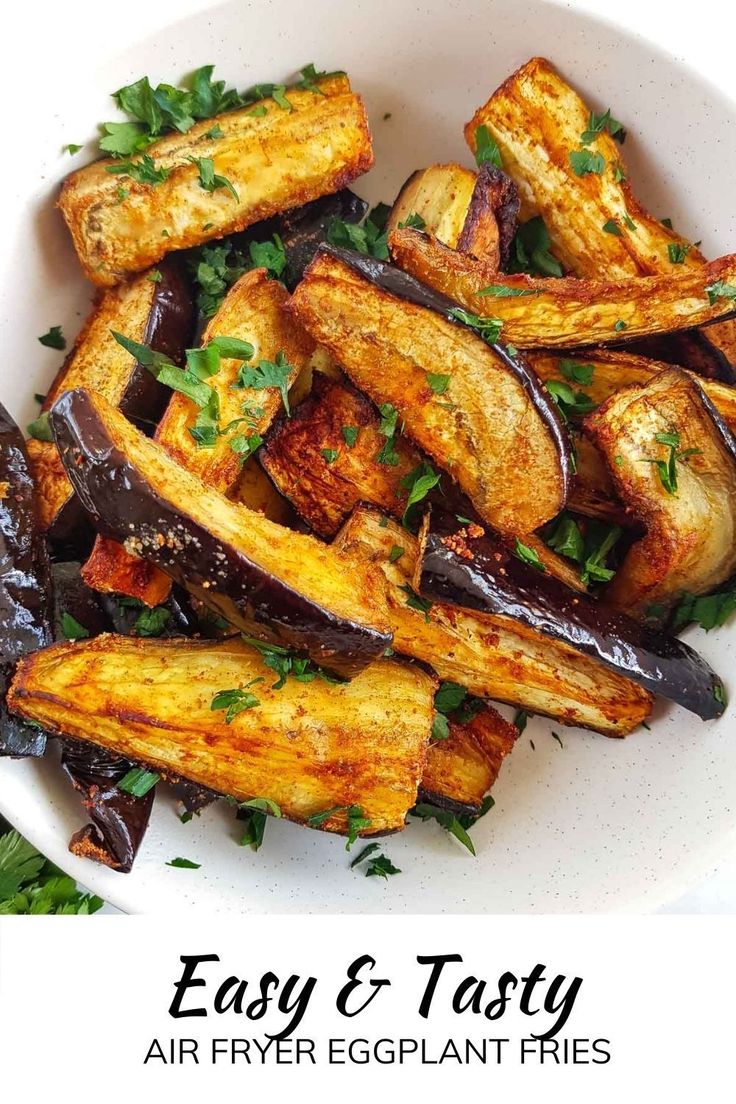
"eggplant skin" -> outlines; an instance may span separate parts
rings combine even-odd
[[[159,445],[142,436],[124,417],[97,395],[81,390],[65,393],[51,412],[52,430],[71,481],[95,528],[169,574],[231,623],[245,631],[304,652],[318,664],[350,678],[389,647],[392,638],[384,627],[376,579],[312,538],[289,531],[203,485],[197,477],[179,467]]]
[[[0,404],[0,755],[20,757],[43,755],[47,738],[42,731],[9,715],[5,703],[5,696],[13,665],[20,657],[50,643],[52,636],[52,592],[49,560],[40,528],[34,494],[34,482],[28,457],[20,430],[4,407]]]
[[[333,194],[324,196],[309,203],[285,212],[278,220],[278,230],[287,258],[287,265],[283,278],[288,290],[293,290],[302,278],[319,245],[326,240],[332,219],[338,218],[347,223],[359,223],[368,210],[368,203],[346,188]]]
[[[414,581],[415,589],[426,597],[527,625],[553,640],[562,641],[659,696],[673,701],[706,720],[718,718],[725,710],[725,693],[722,682],[702,657],[681,641],[645,627],[618,610],[573,591],[514,556],[493,536],[473,537],[461,530],[454,516],[433,509],[426,517]]]
[[[372,142],[362,98],[351,91],[348,77],[339,75],[318,81],[319,91],[288,89],[291,111],[281,109],[270,98],[261,102],[266,114],[258,116],[251,106],[199,122],[186,133],[163,136],[145,151],[160,169],[171,170],[166,180],[156,185],[136,183],[129,176],[108,172],[116,162],[102,159],[70,175],[65,181],[58,201],[86,277],[99,286],[110,286],[159,262],[167,253],[240,231],[264,219],[345,187],[373,165]],[[198,166],[189,162],[189,157],[212,159],[215,172],[228,178],[238,198],[223,187],[209,193],[200,186]],[[118,194],[121,184],[128,194],[121,200]],[[209,137],[216,126],[222,136]]]
[[[704,265],[659,275],[621,279],[536,278],[524,275],[499,276],[493,267],[474,257],[448,249],[422,232],[408,228],[394,231],[388,238],[393,259],[402,269],[437,292],[457,302],[470,312],[499,318],[503,324],[501,339],[522,348],[573,348],[598,344],[620,344],[623,338],[629,339],[704,325],[734,316],[733,302],[723,297],[710,304],[705,288],[719,281],[736,283],[736,255],[729,255]],[[489,286],[527,294],[485,296],[479,293]]]
[[[316,814],[340,806],[320,827],[331,832],[346,832],[345,806],[359,805],[370,822],[364,835],[400,830],[414,802],[424,767],[432,717],[436,681],[416,667],[381,659],[348,683],[333,684],[318,678],[308,684],[289,678],[281,689],[274,689],[275,675],[256,650],[239,641],[211,642],[140,640],[109,635],[75,644],[57,645],[34,654],[18,666],[11,693],[11,707],[24,717],[46,723],[55,731],[84,742],[91,742],[162,774],[172,774],[240,801],[261,797],[276,801],[285,817],[303,823]],[[247,686],[259,701],[226,723],[225,710],[211,710],[212,700],[220,691]]]
[[[608,602],[635,615],[645,615],[650,605],[669,608],[685,594],[703,595],[729,579],[736,569],[736,440],[694,377],[675,367],[659,373],[643,385],[631,385],[616,392],[585,421],[585,429],[602,452],[621,500],[646,529],[645,535],[631,547],[605,594]],[[658,442],[655,435],[674,430],[679,434],[678,451],[697,450],[676,464],[677,493],[668,493],[655,464],[645,461],[654,459],[669,460],[670,448]]]
[[[491,790],[496,781],[504,760],[513,748],[518,734],[518,730],[490,706],[486,706],[469,721],[460,723],[451,719],[449,723],[449,736],[445,739],[430,742],[420,789],[421,800],[451,811],[457,815],[463,814],[476,815],[480,813],[484,796]]]
[[[506,531],[529,533],[557,514],[566,500],[570,473],[569,442],[556,408],[530,368],[498,346],[489,346],[468,328],[449,320],[453,304],[386,263],[333,247],[321,247],[292,298],[290,308],[302,325],[341,363],[355,385],[379,404],[389,402],[396,408],[407,435],[450,474],[484,520]],[[426,374],[440,370],[451,377],[443,395],[431,390]]]
[[[418,541],[393,521],[370,509],[356,509],[336,539],[335,545],[356,558],[379,567],[385,582],[385,597],[397,652],[430,666],[441,679],[460,684],[479,697],[501,701],[558,719],[561,723],[593,729],[612,737],[624,737],[649,716],[652,700],[648,692],[575,649],[505,617],[485,617],[443,602],[432,602],[426,613],[407,604],[418,560]],[[398,559],[390,557],[396,547],[404,550]]]
[[[170,393],[112,337],[111,331],[119,332],[168,356],[177,364],[183,361],[184,351],[193,336],[195,317],[192,295],[178,262],[167,260],[158,267],[159,280],[150,280],[151,272],[138,276],[128,283],[99,294],[92,311],[47,394],[41,410],[48,412],[62,393],[77,387],[86,387],[101,394],[144,431],[152,433],[164,410]],[[68,540],[83,518],[53,443],[31,439],[27,445],[36,481],[41,524],[53,541]]]
[[[504,172],[489,164],[480,167],[463,229],[456,246],[457,250],[481,258],[488,264],[502,270],[508,262],[511,244],[517,228],[520,203],[516,187],[511,179]]]

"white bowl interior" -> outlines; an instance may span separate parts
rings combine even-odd
[[[624,152],[636,191],[655,213],[669,216],[711,256],[736,249],[736,209],[724,181],[736,179],[736,147],[731,140],[735,107],[704,79],[655,47],[597,19],[544,1],[431,0],[417,5],[358,0],[346,6],[319,0],[298,7],[287,0],[251,4],[231,2],[184,20],[93,69],[75,72],[55,95],[54,114],[33,118],[14,138],[18,150],[12,217],[8,220],[0,281],[0,321],[4,354],[0,399],[24,422],[35,415],[33,392],[46,390],[60,359],[35,339],[57,322],[70,337],[78,329],[90,298],[54,202],[58,180],[93,148],[73,159],[58,153],[63,143],[94,135],[97,121],[114,116],[108,93],[142,74],[173,82],[198,65],[215,62],[217,74],[242,89],[257,80],[280,79],[312,59],[321,68],[345,68],[369,103],[378,165],[356,188],[370,200],[390,200],[411,170],[436,160],[470,161],[461,126],[504,77],[533,54],[546,54],[584,93],[593,108],[611,108],[630,129]],[[653,728],[618,742],[534,719],[520,739],[494,791],[496,808],[473,830],[479,853],[475,861],[433,825],[412,824],[410,831],[386,841],[385,849],[403,873],[386,883],[350,872],[341,841],[273,822],[259,854],[239,849],[231,811],[218,808],[183,826],[169,801],[160,799],[133,874],[117,875],[67,854],[66,841],[82,821],[78,802],[50,763],[0,762],[0,808],[42,851],[113,903],[132,912],[180,911],[182,903],[211,911],[471,912],[635,910],[657,906],[695,883],[733,846],[732,794],[736,791],[736,752],[731,709],[719,723],[704,724],[676,707],[659,707]],[[688,635],[727,678],[736,656],[733,634]],[[167,868],[164,863],[180,854],[203,864],[196,872]],[[561,732],[563,748],[550,735]]]

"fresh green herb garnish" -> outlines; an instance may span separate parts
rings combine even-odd
[[[90,634],[88,629],[82,625],[70,614],[66,611],[63,611],[61,619],[61,630],[66,640],[73,641],[89,638]]]
[[[117,789],[136,797],[143,797],[157,784],[160,778],[159,774],[153,772],[141,767],[133,767],[125,775],[117,784]]]
[[[387,856],[382,853],[369,860],[365,869],[365,877],[379,876],[387,880],[389,876],[401,873],[401,870],[395,866]],[[351,868],[355,865],[351,862]]]
[[[188,252],[188,266],[197,287],[197,307],[207,319],[215,314],[228,290],[248,268],[248,261],[231,240],[225,239],[219,242],[207,244]]]
[[[476,152],[475,156],[477,166],[481,167],[485,164],[491,164],[500,169],[503,169],[503,165],[500,151],[496,142],[485,125],[481,125],[476,128],[475,132]]]
[[[618,223],[614,219],[609,219],[605,224],[604,222],[602,229],[606,232],[618,237],[622,237],[622,230]]]
[[[211,140],[215,140],[220,138],[224,136],[224,133],[219,125],[220,124],[216,124],[206,132],[206,137]]]
[[[274,234],[271,241],[259,242],[251,242],[249,246],[249,254],[254,267],[266,269],[272,278],[279,279],[282,275],[287,265],[287,257],[282,240],[278,234]]]
[[[330,221],[327,232],[327,240],[334,245],[351,249],[369,256],[388,261],[389,255],[386,232],[377,225],[372,212],[362,224],[349,223],[337,217]]]
[[[422,216],[415,212],[411,212],[404,221],[398,222],[398,229],[411,228],[422,230],[426,229],[426,222]]]
[[[427,382],[431,390],[436,394],[441,395],[445,393],[449,385],[451,379],[451,375],[438,374],[427,372],[426,375]]]
[[[253,851],[259,850],[263,841],[268,814],[280,819],[282,815],[279,805],[269,798],[257,797],[238,804],[238,819],[244,823],[244,830],[240,842],[240,846],[250,846]]]
[[[603,173],[606,163],[602,154],[584,149],[583,150],[573,151],[569,152],[569,161],[572,169],[576,176],[582,177],[588,174],[599,174]]]
[[[700,454],[702,450],[696,448],[680,449],[680,434],[675,428],[667,432],[655,433],[655,440],[669,449],[669,454],[667,460],[642,458],[641,462],[655,465],[662,485],[668,494],[676,495],[678,486],[677,463],[693,455]]]
[[[614,570],[606,566],[606,558],[624,532],[619,525],[609,525],[604,522],[598,522],[591,520],[587,524],[587,529],[582,560],[581,580],[585,583],[594,582],[607,582],[616,574]]]
[[[163,182],[170,176],[172,169],[157,166],[150,155],[144,154],[142,158],[138,161],[129,160],[121,161],[106,167],[107,173],[126,175],[137,183],[155,186]]]
[[[262,676],[249,681],[243,689],[237,688],[218,692],[213,698],[210,705],[211,711],[226,710],[225,723],[230,724],[240,712],[256,707],[260,704],[260,700],[246,688],[264,681]]]
[[[352,426],[342,426],[341,432],[346,444],[349,448],[353,448],[356,445],[359,433],[359,428]]]
[[[59,869],[49,862],[15,831],[10,831],[0,836],[0,915],[89,915],[99,910],[103,904],[101,898],[79,892],[73,879],[63,874]]]
[[[696,623],[706,631],[722,626],[736,609],[736,583],[732,583],[727,589],[704,596],[697,596],[685,593],[674,611],[671,628],[673,632],[677,632],[689,623]],[[661,616],[667,611],[663,607],[657,609],[656,615]]]
[[[626,180],[626,176],[623,171],[623,170],[619,164],[615,165],[613,174],[615,183],[620,183]]]
[[[682,243],[671,243],[667,245],[669,259],[672,264],[683,264],[692,246]]]
[[[566,382],[550,379],[545,384],[547,390],[554,400],[563,416],[567,420],[573,417],[583,416],[596,408],[597,404],[584,392],[575,390]]]
[[[232,183],[227,177],[215,173],[213,159],[204,157],[196,158],[188,155],[187,160],[197,167],[199,176],[199,183],[201,188],[210,193],[222,188],[230,192],[235,200],[239,202],[239,195]]]
[[[559,359],[558,364],[560,372],[567,380],[586,386],[592,383],[594,371],[594,364],[585,364],[569,359]]]
[[[571,517],[563,513],[558,520],[552,533],[546,538],[546,542],[552,550],[577,562],[582,562],[584,555],[584,538],[576,521]]]
[[[551,730],[551,735],[558,743],[560,747],[564,749],[564,745],[560,736],[557,732]]]
[[[427,803],[419,803],[411,811],[411,815],[418,817],[423,820],[433,819],[451,835],[455,837],[472,855],[476,855],[475,848],[466,828],[458,817],[446,810],[440,809]]]
[[[308,683],[319,677],[328,682],[335,683],[339,681],[324,671],[310,660],[299,656],[287,649],[277,645],[269,644],[252,637],[243,634],[242,639],[248,644],[256,648],[260,653],[266,666],[275,672],[278,677],[271,689],[280,690],[285,684],[288,677],[294,678],[297,682]]]
[[[39,343],[46,347],[52,348],[56,350],[64,350],[67,343],[62,331],[62,327],[58,325],[50,327],[47,333],[38,338]]]
[[[542,572],[546,570],[535,549],[531,548],[525,544],[518,538],[516,540],[514,554],[518,559]]]
[[[389,562],[394,563],[398,561],[404,554],[405,550],[403,547],[394,544],[391,549],[389,553]]]
[[[303,90],[311,91],[316,94],[325,95],[322,89],[318,86],[317,82],[321,80],[343,75],[343,71],[317,71],[314,64],[310,62],[300,70],[303,79],[295,86]]]
[[[630,230],[636,230],[636,225],[627,213],[626,213],[623,220],[626,227]]]
[[[550,251],[551,242],[547,228],[541,216],[536,216],[519,226],[513,239],[510,251],[509,266],[509,273],[525,273],[534,275],[562,277],[562,267]]]
[[[182,857],[178,857],[167,862],[166,865],[173,868],[190,869],[200,869],[202,865]]]
[[[346,846],[346,851],[350,851],[357,839],[360,831],[371,826],[371,820],[365,816],[365,813],[361,806],[355,805],[346,806],[335,806],[312,815],[307,818],[307,822],[310,827],[318,828],[328,819],[335,814],[341,812],[346,812],[348,830]]]
[[[450,734],[448,718],[442,713],[436,713],[434,717],[431,729],[431,738],[435,740],[443,740],[448,738]]]
[[[162,606],[158,606],[151,609],[145,608],[139,615],[133,627],[134,634],[141,637],[153,637],[161,635],[170,619],[171,615],[170,610]]]
[[[278,390],[281,396],[287,416],[291,415],[288,396],[288,383],[293,367],[288,361],[284,352],[278,351],[275,361],[262,360],[255,366],[242,366],[238,373],[237,386],[259,390],[272,388]]]
[[[592,143],[602,132],[606,131],[622,145],[625,139],[626,132],[621,123],[611,116],[610,108],[600,116],[591,110],[587,129],[581,134],[581,140],[584,145]]]
[[[62,152],[67,152],[72,156],[79,152],[83,148],[82,144],[68,143],[62,147]]]
[[[441,475],[435,472],[427,462],[423,462],[400,480],[399,487],[407,492],[407,499],[401,522],[406,525],[411,507],[423,500],[431,490],[440,483]]]
[[[477,315],[458,307],[448,311],[449,317],[472,328],[483,340],[490,344],[497,342],[500,336],[503,324],[502,320],[496,318]]]
[[[406,604],[411,609],[424,614],[425,620],[428,624],[430,621],[429,612],[432,607],[432,602],[417,595],[409,584],[402,584],[399,589],[407,595]]]
[[[710,285],[705,288],[710,305],[715,305],[718,299],[736,300],[736,286],[727,283],[719,280]]]
[[[443,681],[436,693],[434,701],[435,709],[444,714],[449,714],[455,712],[462,704],[465,700],[468,694],[466,688],[454,682]]]
[[[516,728],[519,735],[520,735],[525,731],[529,718],[533,716],[533,714],[524,709],[519,709],[516,713],[514,717],[513,723]]]
[[[620,319],[615,322],[614,327],[614,331],[620,332],[628,328],[628,323]]]
[[[372,855],[379,850],[380,846],[378,843],[372,843],[365,846],[350,863],[350,869],[352,869],[359,865]]]
[[[339,455],[339,449],[334,449],[327,448],[320,450],[322,456],[325,460],[327,464],[331,464],[335,462]]]
[[[395,446],[398,418],[398,412],[392,403],[383,403],[379,408],[381,415],[379,427],[379,433],[387,439],[376,457],[377,463],[397,467],[400,458]]]
[[[37,418],[27,425],[27,432],[29,436],[37,440],[51,442],[54,440],[50,424],[48,412],[43,412]]]

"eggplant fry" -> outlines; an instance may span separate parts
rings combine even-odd
[[[725,708],[725,691],[720,679],[701,656],[680,640],[644,626],[613,607],[583,595],[576,595],[558,582],[508,551],[496,536],[461,527],[453,515],[432,508],[425,517],[413,583],[415,591],[425,599],[454,604],[459,608],[472,611],[481,619],[510,620],[513,625],[523,625],[556,642],[567,644],[658,696],[668,698],[706,720],[721,716]]]
[[[457,244],[457,250],[482,259],[488,264],[500,270],[507,264],[512,241],[516,232],[520,205],[516,187],[505,173],[488,163],[480,168],[463,229]]]
[[[22,656],[49,643],[52,638],[52,586],[48,556],[38,517],[32,472],[21,431],[0,403],[0,756],[42,756],[46,746],[46,734],[38,728],[28,725],[8,713],[4,702],[14,663]]]
[[[490,315],[502,321],[501,340],[523,348],[573,348],[598,344],[617,344],[626,339],[704,325],[735,314],[732,299],[715,296],[711,303],[707,288],[736,282],[736,255],[729,255],[695,268],[684,268],[662,275],[616,279],[537,278],[524,275],[500,276],[485,262],[452,250],[419,231],[408,228],[392,232],[389,241],[394,262],[418,280],[479,316]],[[493,293],[482,294],[489,287]]]
[[[465,723],[449,720],[449,737],[430,742],[420,790],[421,799],[441,808],[448,809],[457,815],[466,814],[476,816],[481,812],[483,799],[495,783],[504,760],[513,748],[519,731],[490,706],[486,706]]]
[[[242,361],[223,358],[220,370],[207,381],[217,396],[220,425],[233,427],[230,432],[218,435],[211,447],[201,447],[191,433],[201,409],[183,393],[173,393],[154,437],[181,466],[195,473],[210,487],[227,494],[238,480],[243,457],[230,447],[234,435],[261,438],[282,405],[279,390],[235,387]],[[286,382],[291,387],[301,372],[305,371],[314,348],[313,342],[291,319],[284,309],[289,297],[282,285],[268,278],[265,269],[257,269],[245,274],[230,290],[204,332],[202,341],[205,345],[215,337],[232,337],[250,342],[255,350],[249,364],[257,365],[262,361],[274,362],[281,352],[292,367]],[[153,566],[98,537],[84,569],[84,576],[89,585],[106,592],[120,593],[155,605],[164,601],[170,587],[169,579]]]
[[[589,728],[610,736],[626,736],[650,715],[652,698],[645,690],[567,645],[504,617],[483,617],[441,602],[429,602],[417,597],[412,586],[418,559],[418,541],[394,522],[373,511],[357,509],[333,542],[335,547],[381,569],[385,582],[385,597],[397,652],[428,664],[441,679],[460,684],[479,697],[500,701],[558,719],[561,723]]]
[[[170,260],[159,267],[160,280],[154,281],[146,274],[98,295],[94,308],[45,398],[41,411],[48,412],[62,392],[81,386],[97,391],[142,429],[152,432],[162,413],[170,393],[112,337],[111,330],[120,332],[168,356],[176,363],[182,363],[185,348],[191,339],[194,327],[194,306],[190,290],[181,273],[179,265]],[[75,501],[53,442],[30,439],[27,445],[36,483],[41,524],[52,539],[63,540],[78,526],[83,516]]]
[[[599,130],[584,144],[581,137],[590,127],[590,109],[547,60],[536,56],[509,77],[477,112],[465,129],[466,141],[475,152],[477,126],[485,125],[499,146],[504,167],[519,188],[524,219],[541,214],[551,237],[553,251],[569,273],[586,278],[626,279],[630,277],[672,273],[682,266],[695,269],[706,261],[698,249],[653,216],[637,200],[628,181],[621,150],[599,118]],[[708,337],[722,350],[731,365],[736,365],[736,321],[723,322],[709,331]],[[569,154],[585,150],[604,159],[602,171],[575,172]]]
[[[390,634],[385,630],[377,577],[308,536],[285,529],[252,510],[232,502],[177,465],[160,445],[144,437],[116,410],[94,393],[77,390],[62,395],[50,414],[51,425],[63,461],[80,501],[98,532],[117,541],[171,576],[232,624],[246,632],[305,652],[317,663],[345,677],[353,676],[390,646]]]
[[[456,163],[434,164],[425,169],[415,171],[403,185],[390,211],[386,225],[388,231],[396,228],[412,215],[418,215],[424,220],[426,231],[450,247],[456,248],[464,227],[477,179],[477,173]]]
[[[291,300],[290,309],[314,338],[335,356],[357,386],[379,404],[391,403],[408,434],[434,461],[446,468],[484,520],[502,530],[523,534],[538,528],[562,509],[568,492],[569,444],[555,407],[525,363],[486,343],[470,329],[440,314],[428,292],[429,308],[408,300],[410,294],[423,297],[422,287],[390,265],[341,250],[321,248]],[[431,388],[429,376],[438,373],[449,376],[441,395]]]
[[[237,481],[227,495],[231,500],[263,515],[270,520],[288,528],[293,528],[298,519],[290,501],[282,495],[254,457],[244,464]]]
[[[416,667],[381,659],[349,683],[334,684],[318,678],[306,684],[290,678],[280,689],[274,689],[274,674],[256,650],[239,641],[209,642],[142,640],[110,635],[75,644],[57,645],[36,653],[19,664],[10,695],[11,706],[19,715],[79,741],[93,742],[161,773],[177,775],[239,801],[265,797],[278,805],[283,816],[304,824],[330,809],[335,811],[316,827],[344,834],[348,829],[348,809],[357,805],[368,822],[360,834],[371,835],[402,830],[422,775],[433,716],[435,680]],[[231,691],[230,707],[212,710],[213,700],[224,691]]]
[[[607,591],[607,601],[635,615],[645,615],[651,605],[666,611],[686,593],[697,595],[713,590],[736,570],[736,440],[694,377],[672,367],[642,385],[632,385],[617,392],[585,421],[585,429],[604,455],[619,496],[646,529],[644,537],[632,546]]]
[[[157,140],[144,154],[161,178],[157,183],[141,183],[124,170],[129,162],[99,160],[65,178],[59,201],[85,275],[97,286],[111,286],[161,260],[168,252],[188,248],[244,229],[257,222],[345,187],[373,165],[371,137],[362,98],[351,91],[347,76],[337,75],[316,82],[316,90],[288,89],[289,110],[282,109],[270,97],[253,107],[228,112],[196,124],[185,134],[174,133]],[[203,186],[205,162],[228,183],[210,188]]]

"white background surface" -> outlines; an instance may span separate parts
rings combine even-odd
[[[121,34],[121,21],[136,27],[136,36],[141,38],[188,13],[209,6],[200,0],[159,0],[155,5],[143,0],[127,0],[125,6],[70,0],[64,5],[36,4],[14,9],[11,34],[6,34],[10,20],[5,17],[7,56],[3,65],[20,97],[31,66],[35,80],[43,82],[46,73],[49,110],[53,110],[53,87],[60,71],[60,58],[67,73],[87,64],[91,54],[99,62],[101,52],[113,55],[130,36],[128,30]],[[705,74],[736,98],[736,73],[732,62],[731,6],[719,0],[708,5],[708,18],[693,18],[693,4],[647,2],[643,0],[620,0],[615,4],[593,0],[561,6],[593,11],[604,17],[611,17],[650,38]],[[673,911],[736,913],[736,855],[723,856],[723,869],[700,888],[669,907]],[[335,19],[349,19],[350,3],[335,3]],[[268,19],[269,3],[263,0],[264,19]],[[462,0],[453,5],[462,19]],[[732,181],[724,182],[724,187],[732,188]],[[79,137],[69,134],[69,141]]]

